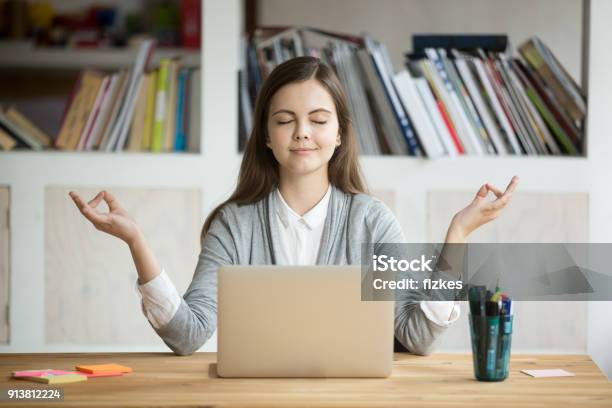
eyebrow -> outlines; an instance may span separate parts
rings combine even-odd
[[[271,116],[282,113],[286,113],[288,114],[295,115],[295,112],[285,109],[281,109],[272,114]],[[326,109],[322,108],[318,108],[309,112],[309,114],[311,114],[319,112],[326,112],[331,114],[332,112]]]

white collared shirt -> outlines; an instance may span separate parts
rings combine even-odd
[[[301,216],[291,209],[277,189],[275,193],[278,197],[276,212],[280,237],[277,265],[315,265],[320,248],[322,234],[331,195],[331,184],[322,199],[311,209]],[[138,285],[138,289],[142,296],[142,311],[155,328],[163,327],[171,320],[181,304],[182,299],[163,268],[159,276],[142,285]],[[460,312],[459,303],[450,301],[420,301],[420,307],[429,320],[443,327],[448,327],[459,318]]]
[[[320,247],[323,228],[327,213],[331,191],[331,184],[322,199],[310,210],[301,216],[291,209],[282,196],[278,188],[276,191],[278,205],[276,209],[276,215],[279,226],[280,241],[278,265],[315,265]]]

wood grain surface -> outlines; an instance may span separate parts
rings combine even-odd
[[[262,406],[306,406],[351,407],[391,406],[468,407],[479,405],[495,407],[612,407],[612,385],[587,355],[513,355],[511,361],[509,378],[502,382],[490,383],[478,382],[473,378],[471,354],[438,354],[424,357],[401,353],[395,353],[393,374],[387,379],[223,379],[216,376],[216,353],[196,353],[192,356],[178,357],[168,353],[126,353],[86,354],[70,353],[65,354],[0,354],[0,387],[30,388],[44,386],[9,378],[11,371],[41,368],[70,369],[79,364],[116,363],[132,367],[134,372],[123,377],[93,378],[85,382],[64,385],[65,401],[46,404],[57,407],[155,407]],[[533,378],[521,373],[520,369],[541,369],[561,368],[576,374],[576,377],[548,378]],[[43,407],[46,403],[34,402],[31,407]],[[21,403],[17,406],[29,406]]]

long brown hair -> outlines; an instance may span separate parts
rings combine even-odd
[[[255,102],[253,128],[245,148],[236,188],[232,195],[209,214],[202,229],[201,238],[206,235],[212,222],[223,206],[230,203],[241,205],[254,203],[266,197],[279,184],[279,171],[278,164],[271,150],[266,146],[268,113],[272,98],[281,87],[290,83],[305,81],[314,78],[328,91],[334,101],[338,118],[341,143],[336,149],[328,164],[328,175],[330,183],[348,194],[367,193],[367,188],[362,177],[358,159],[357,142],[352,129],[351,120],[346,97],[341,84],[331,68],[319,59],[312,57],[297,57],[278,65],[265,80]]]

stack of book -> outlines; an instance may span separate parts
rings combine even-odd
[[[18,148],[28,148],[36,150],[41,150],[49,147],[52,143],[52,139],[43,131],[14,107],[11,107],[5,110],[0,107],[0,149],[5,150],[12,150]]]
[[[158,67],[152,68],[147,67],[154,45],[153,40],[144,40],[139,46],[135,64],[131,67],[110,73],[87,69],[80,73],[66,105],[59,132],[53,141],[45,135],[13,108],[5,112],[0,112],[0,145],[7,151],[18,146],[39,150],[48,146],[69,151],[96,151],[112,152],[123,151],[178,152],[185,151],[200,152],[200,68],[183,66],[179,59],[162,58]]]
[[[357,37],[337,34],[315,29],[297,27],[287,29],[271,28],[257,32],[249,43],[244,44],[245,58],[240,76],[241,147],[249,135],[252,104],[262,82],[275,66],[294,56],[309,55],[321,58],[335,70],[346,91],[354,127],[361,153],[368,155],[384,154],[424,156],[431,158],[464,155],[582,155],[584,142],[583,124],[587,112],[584,93],[546,46],[534,36],[519,47],[519,55],[513,56],[505,48],[506,36],[414,36],[413,54],[408,56],[405,70],[395,73],[386,47],[367,34]]]
[[[145,70],[153,46],[152,42],[146,41],[140,46],[135,66],[109,74],[87,69],[82,72],[74,88],[66,109],[60,130],[55,142],[56,147],[63,150],[138,151],[164,152],[175,151],[199,151],[199,85],[200,79],[199,68],[182,67],[178,59],[161,59],[159,67],[151,70]]]

